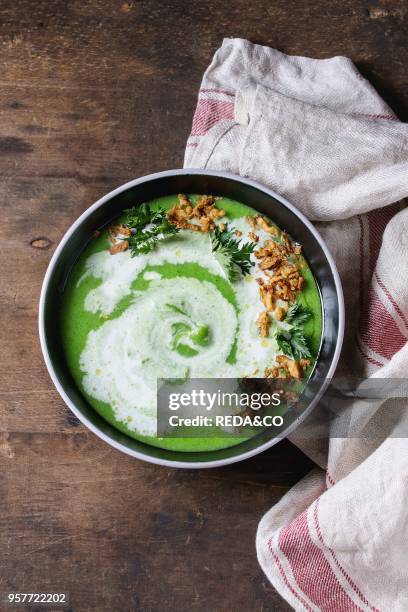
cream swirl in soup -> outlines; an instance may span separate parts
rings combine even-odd
[[[279,254],[280,250],[268,251],[271,240],[270,224],[254,226],[255,211],[231,200],[221,199],[216,202],[217,209],[225,211],[225,217],[212,219],[208,231],[194,231],[188,227],[160,241],[149,252],[132,252],[132,235],[128,232],[117,240],[127,241],[126,249],[111,254],[105,231],[91,242],[80,258],[69,279],[64,298],[61,328],[68,365],[80,389],[98,412],[122,431],[160,446],[185,450],[203,450],[227,445],[238,441],[190,440],[162,440],[155,437],[157,378],[241,378],[247,376],[261,376],[284,363],[276,359],[282,355],[283,338],[290,343],[293,324],[284,320],[291,300],[308,308],[311,315],[305,327],[311,357],[302,361],[311,366],[320,342],[321,327],[320,298],[313,276],[304,258],[293,248],[287,260],[276,263],[275,268],[268,268],[270,253]],[[248,256],[249,263],[247,273],[237,270],[233,276],[222,253],[215,248],[211,228],[222,227],[228,221],[228,231],[241,245],[252,244],[254,249]],[[296,279],[279,285],[273,296],[273,311],[267,305],[270,297],[265,288],[270,287],[277,265],[282,275],[287,267],[287,278]],[[172,208],[177,200],[175,195],[153,202],[152,207]],[[278,246],[288,239],[277,227],[272,236]],[[304,365],[292,355],[288,362],[298,363],[299,372]]]

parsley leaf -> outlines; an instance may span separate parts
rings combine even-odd
[[[312,315],[311,311],[299,304],[295,303],[289,308],[284,322],[290,324],[290,329],[278,332],[276,338],[279,350],[284,354],[293,359],[311,358],[311,354],[307,339],[303,332],[302,326]]]
[[[277,334],[276,338],[279,349],[282,353],[293,359],[311,358],[311,353],[308,344],[308,342],[304,335],[298,329],[292,332],[282,333]]]
[[[311,353],[308,344],[307,340],[301,331],[295,330],[291,335],[290,341],[293,353],[295,357],[300,359],[305,358],[311,358]]]
[[[283,333],[279,333],[276,337],[277,342],[278,346],[280,352],[292,358],[293,358],[292,345],[291,347],[290,339],[287,338]]]
[[[145,254],[154,249],[158,242],[168,237],[178,233],[179,229],[170,223],[164,210],[160,209],[153,211],[149,205],[144,203],[138,206],[135,206],[125,211],[127,214],[123,222],[125,226],[136,231],[127,239],[132,256],[142,253]]]
[[[226,271],[231,282],[238,280],[240,273],[244,274],[248,274],[253,264],[250,257],[254,250],[255,244],[251,242],[243,243],[234,237],[234,233],[232,230],[223,232],[216,226],[211,236],[212,248],[219,261]]]
[[[148,253],[154,249],[158,242],[170,236],[173,236],[179,232],[178,228],[168,222],[167,218],[160,223],[139,231],[128,238],[129,246],[132,256],[142,253],[144,254]]]
[[[161,222],[166,216],[164,209],[159,209],[155,211],[152,211],[148,203],[143,203],[137,206],[134,206],[130,209],[124,210],[127,214],[123,222],[126,227],[134,229],[143,229],[147,224]]]
[[[311,311],[306,308],[300,304],[294,302],[289,308],[287,314],[284,321],[298,327],[308,320],[312,315]]]

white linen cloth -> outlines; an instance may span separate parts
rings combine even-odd
[[[408,378],[408,209],[397,202],[408,195],[408,125],[402,124],[347,57],[339,57],[323,60],[287,56],[275,50],[238,39],[225,39],[203,77],[191,134],[187,142],[184,166],[228,171],[255,179],[284,195],[316,224],[335,258],[343,284],[346,306],[346,335],[338,372],[377,378]],[[354,405],[356,437],[313,442],[299,430],[290,438],[321,466],[296,485],[260,521],[256,542],[259,563],[274,586],[295,610],[367,610],[408,611],[408,440],[395,437],[408,409],[402,400],[387,400],[400,403],[399,420],[387,420],[383,403]]]

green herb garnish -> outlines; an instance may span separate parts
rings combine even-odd
[[[298,303],[293,303],[289,308],[285,318],[285,322],[298,327],[310,318],[312,315],[311,311]]]
[[[160,209],[153,211],[148,204],[142,204],[127,210],[127,215],[123,222],[125,226],[136,231],[127,239],[132,256],[140,254],[145,254],[153,250],[159,241],[178,233],[179,229],[170,223],[164,210]]]
[[[223,232],[216,226],[211,236],[212,249],[223,268],[225,269],[231,282],[238,280],[240,273],[244,274],[248,274],[253,264],[250,257],[254,250],[255,244],[251,242],[243,243],[239,240],[235,238],[232,230]]]
[[[149,204],[143,203],[130,209],[124,210],[127,214],[123,223],[127,227],[133,229],[143,229],[147,224],[152,223],[154,224],[159,223],[166,217],[165,211],[161,208],[155,211],[152,210]]]
[[[288,310],[285,320],[291,326],[289,330],[281,330],[276,336],[277,343],[280,351],[291,358],[294,359],[311,358],[311,353],[308,345],[308,341],[303,333],[302,326],[312,315],[311,311],[299,304],[295,303]]]
[[[150,221],[152,215],[151,210],[149,204],[143,203],[137,206],[134,206],[130,209],[124,210],[127,214],[125,219],[123,223],[126,227],[134,229],[139,229],[145,227]]]

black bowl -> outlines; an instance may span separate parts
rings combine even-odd
[[[106,195],[86,210],[67,232],[54,253],[46,273],[41,292],[39,312],[39,328],[42,351],[50,375],[59,393],[73,413],[91,430],[115,448],[133,456],[150,462],[169,466],[193,468],[214,467],[242,460],[261,452],[292,432],[317,404],[335,370],[342,345],[344,325],[344,308],[341,284],[335,264],[324,242],[313,226],[297,209],[281,196],[253,181],[226,173],[190,169],[167,171],[146,176],[129,182]],[[67,278],[78,257],[96,230],[110,222],[132,204],[176,193],[195,193],[219,195],[239,201],[270,217],[300,243],[316,279],[321,293],[323,312],[323,330],[321,348],[311,379],[312,384],[307,386],[301,404],[302,408],[291,412],[285,419],[285,425],[278,438],[266,432],[234,446],[220,450],[204,452],[177,452],[154,447],[131,438],[120,432],[107,422],[89,405],[76,386],[67,368],[62,347],[59,328],[59,314],[62,295]]]

